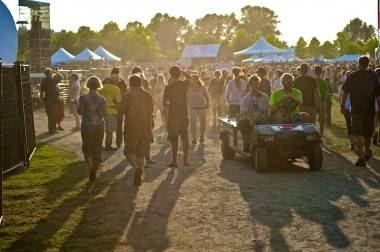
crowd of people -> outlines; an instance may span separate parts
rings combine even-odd
[[[331,125],[331,111],[332,97],[338,94],[342,113],[346,121],[348,136],[351,143],[351,149],[358,152],[357,166],[365,166],[371,155],[370,143],[377,144],[380,131],[375,128],[379,126],[380,88],[380,69],[369,63],[369,58],[365,56],[360,58],[359,63],[342,66],[331,65],[323,66],[304,63],[297,65],[285,64],[281,65],[233,67],[231,71],[207,68],[203,67],[197,71],[173,65],[166,71],[152,73],[147,79],[142,68],[133,67],[127,81],[123,80],[119,68],[113,67],[110,77],[102,80],[94,75],[86,79],[87,94],[82,94],[77,73],[69,76],[68,104],[76,123],[74,130],[81,130],[84,157],[89,167],[89,179],[91,184],[95,181],[100,164],[102,151],[118,151],[124,145],[124,153],[135,171],[134,185],[141,186],[144,168],[155,162],[150,159],[150,146],[153,141],[153,128],[159,119],[166,128],[168,140],[171,144],[171,160],[168,167],[178,167],[179,138],[182,142],[183,156],[183,166],[189,166],[189,144],[205,143],[205,132],[209,121],[212,128],[218,128],[218,116],[239,117],[238,126],[243,135],[249,134],[256,124],[273,123],[289,124],[307,122],[318,124],[323,141],[325,127]],[[59,87],[62,77],[58,72],[48,69],[44,72],[46,76],[41,85],[41,97],[44,102],[48,118],[49,133],[55,134],[58,129]]]

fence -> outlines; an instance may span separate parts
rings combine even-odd
[[[36,148],[35,134],[33,112],[33,107],[31,86],[29,66],[16,63],[13,65],[2,65],[0,60],[0,160],[1,164],[0,177],[0,223],[3,215],[3,175],[17,168],[30,165],[28,164]]]

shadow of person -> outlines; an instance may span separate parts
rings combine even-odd
[[[254,250],[262,250],[267,242],[273,251],[292,251],[287,241],[311,241],[308,245],[313,244],[319,244],[320,240],[313,241],[312,238],[321,239],[315,234],[297,232],[293,233],[288,231],[286,226],[291,226],[295,215],[313,222],[321,226],[323,235],[329,245],[337,249],[350,247],[351,241],[338,226],[338,222],[345,220],[345,214],[338,204],[333,203],[345,196],[351,199],[353,203],[360,207],[368,207],[368,202],[362,197],[367,192],[359,180],[371,174],[367,171],[358,171],[349,160],[339,154],[324,152],[324,169],[319,172],[289,172],[258,174],[253,171],[246,162],[234,160],[223,161],[220,166],[220,176],[238,185],[243,198],[249,205],[253,226],[263,224],[269,228],[269,234],[258,231],[263,229],[255,228],[256,240],[252,246]],[[374,187],[375,186],[366,180],[368,186]],[[308,227],[300,226],[301,230]]]
[[[90,202],[85,209],[80,222],[66,239],[62,247],[62,251],[114,251],[117,246],[124,235],[127,229],[128,224],[134,213],[135,207],[135,201],[138,191],[138,187],[133,186],[132,180],[134,172],[131,168],[122,178],[111,183],[106,183],[108,186],[104,189],[105,193],[99,193],[95,199]]]
[[[127,244],[133,247],[137,251],[163,251],[168,248],[170,243],[167,232],[167,228],[170,215],[175,206],[177,201],[180,196],[180,189],[183,184],[194,172],[198,166],[194,165],[191,167],[181,167],[177,169],[173,168],[168,172],[166,177],[160,184],[152,196],[152,197],[146,210],[136,215],[132,223],[128,234],[127,235]]]
[[[79,213],[83,208],[86,209],[94,198],[105,189],[107,188],[107,184],[97,182],[92,191],[86,190],[84,184],[88,174],[86,165],[83,162],[83,171],[74,173],[73,169],[75,162],[67,167],[67,172],[64,172],[61,177],[53,181],[57,186],[67,182],[67,191],[57,192],[52,183],[46,184],[49,190],[46,194],[46,198],[42,200],[48,203],[59,202],[47,215],[47,216],[41,219],[29,230],[22,235],[10,246],[10,251],[28,251],[32,250],[37,251],[45,251],[50,245],[51,240],[70,219],[74,215]],[[126,163],[123,161],[112,169],[107,171],[102,174],[100,180],[103,177],[112,178],[116,177],[125,171]],[[82,188],[84,188],[75,194],[71,192],[72,188],[83,182]],[[66,180],[68,176],[73,176],[73,179]],[[89,227],[93,225],[88,222]],[[76,165],[75,169],[79,169]]]
[[[36,136],[36,141],[45,143],[46,144],[51,144],[63,139],[79,132],[75,131],[69,131],[69,132],[65,134],[61,133],[54,134],[44,133]]]
[[[166,146],[161,146],[161,147],[158,152],[153,155],[151,158],[157,162],[150,168],[145,169],[146,171],[145,175],[144,176],[144,181],[149,182],[154,180],[161,175],[164,171],[168,169],[166,166],[169,161],[170,157],[170,147]]]

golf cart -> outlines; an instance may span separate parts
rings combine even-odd
[[[272,160],[284,162],[298,158],[306,157],[311,170],[316,171],[321,170],[323,159],[323,152],[321,146],[321,140],[319,130],[311,123],[287,124],[274,124],[256,125],[252,130],[248,147],[246,142],[238,128],[238,124],[236,118],[222,117],[218,119],[221,126],[220,138],[222,155],[224,159],[233,159],[236,152],[244,156],[253,160],[254,166],[258,173],[265,172],[269,167]]]

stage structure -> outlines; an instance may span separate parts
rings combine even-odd
[[[19,44],[21,52],[24,61],[29,63],[31,67],[31,72],[41,72],[45,68],[51,66],[51,59],[50,61],[51,53],[50,49],[51,41],[50,18],[50,3],[26,0],[19,0],[19,15],[20,19],[17,23],[19,26]]]

